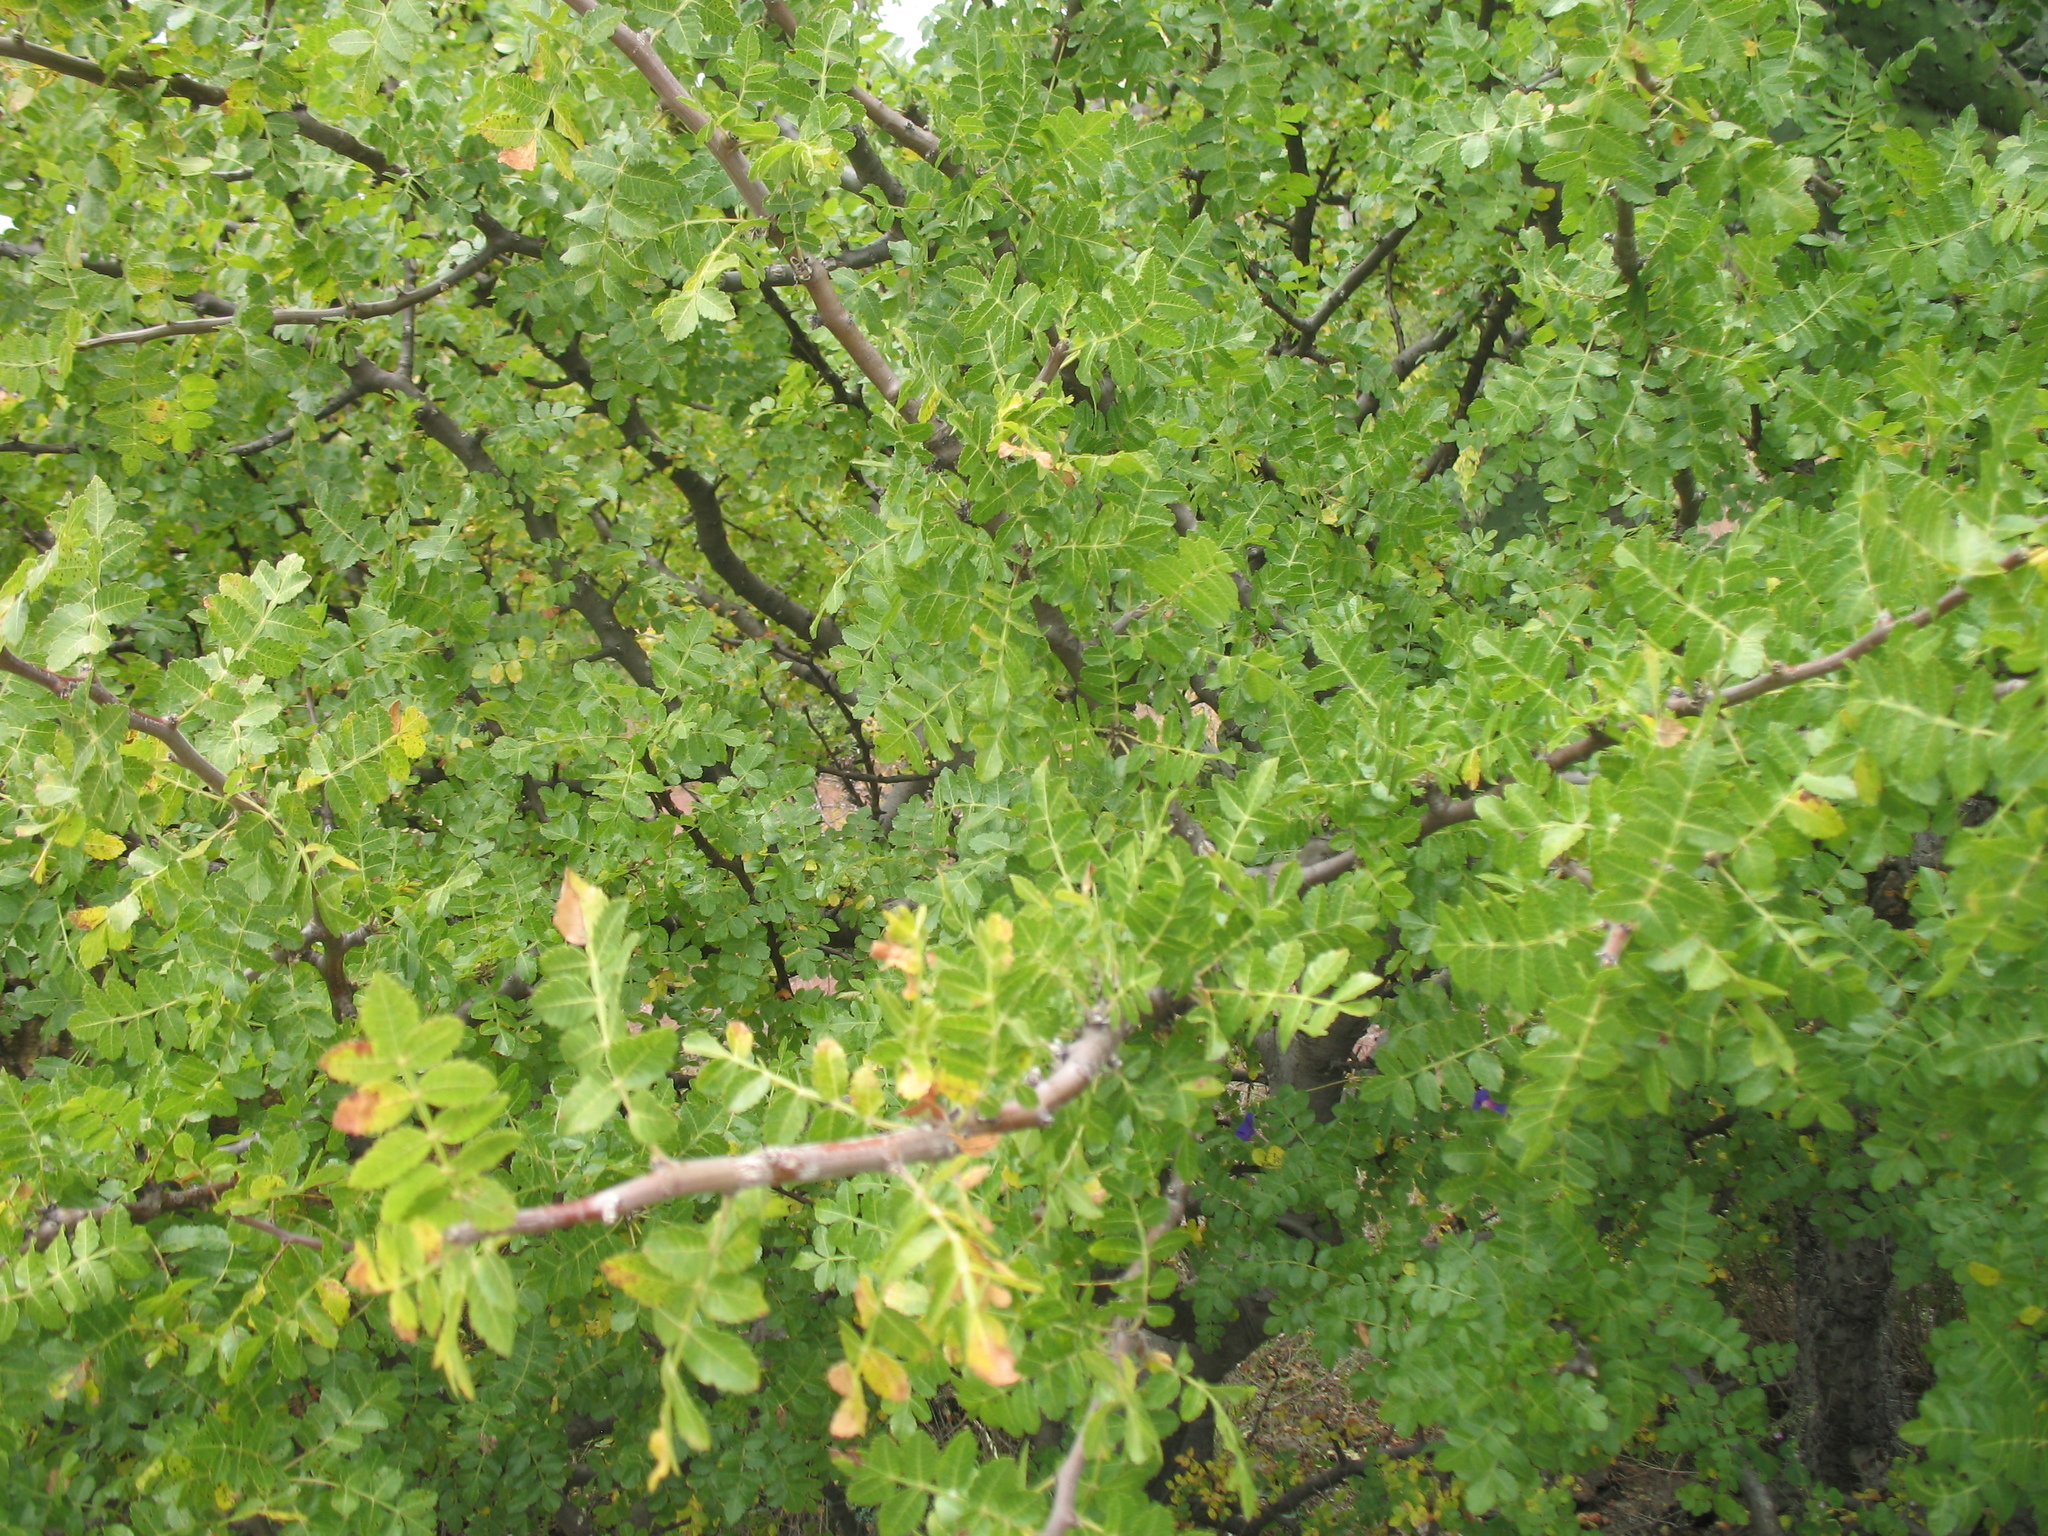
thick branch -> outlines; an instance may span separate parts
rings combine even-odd
[[[861,183],[876,187],[892,207],[901,207],[907,202],[908,192],[891,170],[867,134],[857,126],[851,129],[853,144],[848,156],[850,166]]]
[[[1067,673],[1078,696],[1086,698],[1082,685],[1085,647],[1064,613],[1059,607],[1034,594],[1031,599],[1032,612],[1053,655]]]
[[[1623,281],[1632,288],[1639,283],[1644,264],[1638,248],[1634,205],[1617,191],[1611,197],[1616,219],[1616,227],[1612,242],[1612,253],[1615,266]]]
[[[1062,1536],[1079,1525],[1078,1494],[1080,1480],[1086,1464],[1085,1423],[1074,1432],[1073,1441],[1055,1476],[1050,1512],[1039,1536]]]
[[[346,1023],[356,1017],[357,1011],[353,1000],[357,987],[346,973],[346,956],[355,949],[365,946],[375,931],[374,924],[365,924],[338,934],[330,929],[315,902],[315,915],[301,928],[303,944],[295,950],[277,946],[271,950],[271,958],[282,966],[300,962],[311,966],[320,976],[329,996],[331,1014],[337,1023]]]
[[[725,531],[721,502],[715,483],[673,457],[657,443],[654,432],[635,403],[615,425],[628,444],[671,479],[690,505],[699,548],[707,563],[736,594],[770,620],[791,630],[818,650],[828,651],[841,643],[838,625],[828,616],[820,616],[755,573],[731,547]],[[563,351],[541,350],[583,390],[593,410],[599,410],[595,373],[578,342],[573,340]]]
[[[0,443],[0,453],[13,453],[33,456],[74,454],[82,451],[83,445],[74,443],[50,443],[30,442],[15,438]]]
[[[174,760],[203,781],[209,789],[222,796],[236,809],[261,813],[261,804],[248,794],[226,792],[228,774],[202,755],[182,732],[175,717],[158,717],[130,707],[128,711],[130,729],[163,743]],[[89,680],[47,670],[28,661],[8,649],[0,648],[0,670],[41,686],[59,698],[68,698],[76,688]],[[88,683],[92,700],[103,705],[120,705],[124,702],[95,680]]]
[[[0,241],[0,257],[18,260],[30,260],[44,253],[45,243],[39,236],[25,242]],[[81,268],[103,276],[119,279],[125,276],[125,265],[117,259],[85,257],[77,263]]]
[[[1396,355],[1391,366],[1395,382],[1405,382],[1427,357],[1448,347],[1463,330],[1467,317],[1460,316],[1403,348]],[[1360,396],[1356,420],[1360,423],[1380,410],[1382,403],[1376,394],[1369,391]]]
[[[848,1140],[766,1148],[747,1154],[666,1162],[646,1174],[578,1199],[520,1210],[510,1227],[488,1232],[462,1222],[443,1234],[450,1244],[472,1243],[489,1236],[546,1232],[597,1221],[610,1222],[670,1200],[704,1194],[727,1194],[750,1188],[841,1180],[865,1172],[884,1172],[961,1155],[975,1139],[1049,1126],[1059,1108],[1076,1097],[1111,1063],[1119,1033],[1104,1010],[1094,1009],[1059,1065],[1038,1086],[1032,1104],[1009,1102],[992,1115],[966,1117],[948,1126],[917,1127]]]

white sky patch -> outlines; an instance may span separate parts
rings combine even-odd
[[[903,44],[905,53],[913,53],[923,44],[922,23],[937,6],[939,0],[881,0],[878,10],[878,21],[883,28],[893,34]]]

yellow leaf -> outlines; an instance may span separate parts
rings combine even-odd
[[[98,927],[106,918],[108,908],[101,906],[95,906],[78,909],[70,914],[70,920],[74,926],[82,930],[90,931]]]
[[[96,830],[88,833],[83,840],[83,847],[88,856],[95,860],[110,860],[121,857],[128,851],[124,839],[105,831]]]
[[[984,1314],[975,1313],[970,1316],[965,1346],[965,1362],[970,1370],[994,1387],[1014,1384],[1021,1379],[1015,1368],[1014,1357],[1000,1323]]]
[[[2031,1305],[2019,1312],[2017,1320],[2021,1326],[2032,1327],[2039,1323],[2044,1317],[2048,1317],[2048,1312],[2039,1306]]]
[[[1808,837],[1824,840],[1846,834],[1846,824],[1838,811],[1831,803],[1802,788],[1784,802],[1787,817],[1797,829]]]
[[[1987,1287],[1994,1287],[2000,1284],[2002,1279],[2001,1272],[1996,1268],[1980,1261],[1973,1261],[1968,1266],[1969,1275],[1978,1283]]]
[[[658,1427],[650,1433],[648,1445],[654,1464],[646,1484],[647,1491],[652,1492],[669,1476],[678,1470],[679,1465],[675,1457],[670,1439],[665,1429]],[[524,168],[531,169],[531,163]]]
[[[330,1276],[321,1278],[317,1287],[321,1308],[337,1326],[347,1323],[351,1308],[351,1301],[347,1287]]]
[[[882,1304],[869,1277],[864,1274],[857,1276],[854,1295],[857,1318],[861,1328],[866,1329],[872,1322]],[[841,1365],[833,1369],[845,1369]]]
[[[887,1401],[906,1402],[910,1395],[910,1382],[905,1368],[893,1358],[879,1350],[869,1349],[863,1354],[861,1362],[861,1375],[877,1396]]]
[[[355,1039],[337,1044],[324,1053],[320,1061],[321,1070],[337,1080],[345,1083],[358,1081],[374,1052],[368,1039]]]

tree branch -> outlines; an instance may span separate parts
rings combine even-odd
[[[340,934],[331,930],[320,913],[316,899],[314,915],[301,929],[303,944],[294,950],[278,946],[271,950],[271,959],[282,966],[302,962],[312,967],[320,976],[329,996],[331,1014],[337,1023],[346,1023],[357,1016],[353,998],[358,987],[347,975],[345,961],[348,953],[367,944],[376,930],[374,924],[367,923]]]
[[[864,415],[872,414],[864,400],[850,388],[822,351],[798,322],[786,304],[765,284],[760,290],[763,301],[781,320],[789,335],[793,355],[810,368],[827,386],[836,403],[857,410]]]
[[[198,751],[180,729],[176,717],[159,717],[128,707],[129,729],[162,742],[176,762],[185,767],[238,811],[263,812],[260,802],[248,794],[226,792],[227,774]],[[0,673],[9,673],[44,688],[63,700],[82,684],[88,684],[91,698],[102,705],[120,705],[124,702],[97,681],[53,672],[32,663],[8,649],[0,648]]]
[[[365,392],[405,396],[417,402],[413,419],[423,432],[446,449],[470,473],[500,482],[521,518],[529,537],[540,546],[560,543],[558,520],[520,490],[483,445],[482,433],[467,433],[412,380],[358,356],[347,368],[350,379]],[[570,606],[585,619],[599,643],[600,654],[618,664],[638,686],[658,693],[651,662],[635,634],[618,618],[615,597],[606,593],[588,571],[568,569],[565,557],[553,560],[550,574],[571,584]]]
[[[1885,613],[1877,624],[1837,651],[1796,666],[1776,666],[1762,674],[1720,691],[1710,690],[1697,697],[1680,696],[1667,702],[1666,713],[1676,717],[1699,717],[1709,705],[1732,706],[1796,684],[1833,673],[1882,646],[1902,624],[1922,628],[1965,603],[1970,595],[1968,587],[1958,584],[1935,601],[1899,619]],[[1615,738],[1596,725],[1586,736],[1548,752],[1536,754],[1538,760],[1558,773],[1617,743]],[[1450,801],[1431,788],[1420,835],[1425,836],[1444,827],[1476,819],[1477,798]],[[1999,561],[1998,572],[2009,573],[2033,560],[2041,551],[2030,545],[2011,552]]]
[[[1395,383],[1405,382],[1427,357],[1448,347],[1462,331],[1466,323],[1466,317],[1460,316],[1404,347],[1393,358],[1392,371]],[[1359,397],[1355,422],[1361,425],[1366,418],[1377,414],[1382,404],[1377,394],[1367,391]]]
[[[295,420],[260,437],[218,450],[222,457],[250,457],[266,451],[292,439],[298,427]],[[316,423],[329,419],[365,397],[370,391],[354,383],[321,406],[306,419]]]
[[[223,1193],[236,1185],[240,1174],[232,1174],[225,1179],[194,1186],[178,1186],[151,1182],[145,1183],[131,1201],[107,1201],[91,1207],[46,1206],[28,1231],[24,1245],[41,1252],[58,1236],[88,1219],[96,1220],[121,1205],[135,1223],[142,1223],[171,1211],[211,1205]]]
[[[0,453],[13,453],[33,456],[74,454],[82,451],[84,445],[73,443],[51,443],[29,442],[16,438],[0,443]]]
[[[1469,363],[1457,404],[1447,424],[1453,426],[1465,420],[1482,387],[1485,371],[1504,332],[1515,302],[1513,293],[1503,284],[1485,310],[1479,339]],[[1446,438],[1435,450],[1418,474],[1418,483],[1426,483],[1455,462],[1459,450],[1455,439]]]
[[[1396,227],[1380,238],[1338,284],[1320,307],[1304,321],[1296,322],[1300,335],[1296,341],[1276,342],[1272,350],[1277,354],[1301,355],[1342,306],[1397,249],[1414,226],[1412,222]]]
[[[732,590],[764,616],[789,629],[819,651],[829,651],[841,642],[839,627],[829,616],[820,616],[757,575],[732,548],[726,536],[721,501],[714,483],[692,468],[676,460],[660,446],[636,403],[614,424],[625,440],[681,490],[691,509],[699,549],[707,563]],[[595,372],[576,338],[559,353],[543,346],[539,349],[584,391],[593,411],[599,411]]]
[[[1776,666],[1764,674],[1698,699],[1684,699],[1669,704],[1668,711],[1675,716],[1689,717],[1701,715],[1709,703],[1735,705],[1783,688],[1837,671],[1883,645],[1902,624],[1922,628],[1963,604],[1970,595],[1969,588],[1958,584],[1932,603],[1896,620],[1886,612],[1873,627],[1839,650],[1794,667]],[[2006,555],[1999,564],[1999,572],[2010,573],[2030,561],[2039,551],[2027,546]]]
[[[754,177],[742,145],[690,99],[649,38],[622,23],[612,33],[612,43],[647,80],[664,109],[708,149],[723,168],[749,210],[779,237],[795,275],[812,297],[823,323],[889,403],[897,406],[902,389],[900,378],[846,310],[825,266],[805,254],[795,237],[782,230],[768,209],[768,190]],[[564,0],[580,16],[597,10],[598,0]],[[914,408],[904,412],[915,420]]]
[[[230,98],[226,88],[179,74],[159,78],[139,70],[117,70],[110,76],[97,63],[36,44],[18,32],[0,35],[0,57],[10,57],[94,85],[136,90],[160,85],[166,94],[201,106],[222,107]],[[367,167],[379,181],[403,174],[383,153],[367,145],[344,129],[322,122],[300,104],[279,115],[291,121],[298,135]]]
[[[264,1218],[242,1215],[233,1215],[229,1219],[270,1235],[286,1245],[306,1246],[318,1252],[324,1249],[324,1242],[319,1236],[292,1232]]]
[[[1612,238],[1612,255],[1617,272],[1631,289],[1638,285],[1644,265],[1637,243],[1635,212],[1634,206],[1617,190],[1610,195],[1616,222],[1615,232]]]
[[[864,270],[892,260],[892,243],[901,237],[900,231],[894,230],[868,243],[826,256],[812,259],[814,265],[822,265],[827,271]],[[802,285],[802,280],[790,263],[772,263],[761,271],[757,282],[763,287],[786,287]],[[747,291],[750,285],[742,273],[734,270],[722,273],[715,283],[721,292],[736,293]]]
[[[963,1117],[949,1126],[918,1127],[847,1140],[765,1148],[746,1154],[665,1162],[648,1173],[578,1199],[520,1210],[508,1227],[486,1232],[465,1221],[448,1229],[443,1238],[450,1244],[469,1244],[491,1236],[548,1232],[597,1221],[609,1223],[666,1201],[703,1194],[728,1194],[751,1188],[831,1181],[959,1156],[975,1139],[1047,1127],[1060,1107],[1079,1095],[1111,1062],[1121,1032],[1113,1026],[1105,1009],[1090,1009],[1083,1027],[1059,1065],[1039,1083],[1032,1104],[1006,1103],[992,1115]]]
[[[507,229],[481,213],[475,217],[480,229],[489,226],[483,247],[438,279],[379,300],[347,303],[315,309],[273,309],[267,329],[273,331],[287,326],[318,325],[386,316],[409,310],[448,291],[509,253],[538,254],[546,251],[543,242]],[[77,350],[138,343],[224,329],[233,323],[238,311],[223,304],[224,313],[92,337],[78,343]]]

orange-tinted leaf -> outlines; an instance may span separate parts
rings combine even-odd
[[[367,1136],[380,1134],[411,1111],[411,1095],[393,1085],[385,1084],[362,1088],[344,1098],[336,1108],[333,1119],[334,1126],[346,1135]]]

